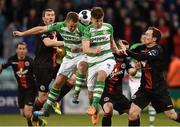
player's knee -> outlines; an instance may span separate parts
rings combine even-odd
[[[107,113],[112,114],[113,110],[113,106],[112,103],[105,103],[103,107],[103,108],[106,114]]]
[[[177,119],[177,114],[174,109],[170,110],[164,112],[166,116],[170,119],[175,120]]]
[[[24,113],[24,117],[28,119],[30,119],[32,115],[32,111],[25,111]]]
[[[86,73],[88,69],[88,66],[86,62],[80,62],[80,64],[78,66],[78,70],[82,73]]]
[[[71,79],[67,81],[66,84],[67,86],[72,87],[75,85],[75,79]]]
[[[46,92],[39,92],[38,99],[41,103],[44,103],[47,99],[48,97],[48,93]]]
[[[130,120],[134,120],[138,119],[139,114],[137,112],[133,111],[129,111],[128,119]]]

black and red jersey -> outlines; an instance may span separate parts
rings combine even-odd
[[[18,83],[18,87],[22,89],[35,88],[36,86],[35,77],[33,73],[33,59],[31,57],[27,56],[22,60],[18,60],[17,55],[13,55],[15,56],[11,56],[6,63],[2,65],[3,70],[4,69],[8,67],[8,66],[12,66],[14,74]]]
[[[48,38],[52,39],[56,37],[56,32],[46,32],[48,33],[44,33],[37,35],[38,40],[37,38],[36,49],[34,63],[36,65],[38,65],[48,67],[56,67],[56,49],[52,47],[48,47],[44,44],[43,39]]]
[[[104,92],[113,96],[118,96],[122,95],[122,81],[124,76],[125,70],[129,70],[127,69],[131,68],[130,61],[126,58],[117,59],[115,56],[116,60],[116,64],[111,74],[107,77],[105,87]]]
[[[142,50],[141,53],[136,53],[130,50],[127,50],[127,55],[139,61],[141,61],[142,65],[142,71],[141,84],[140,88],[141,88],[145,89],[150,90],[158,88],[162,88],[166,87],[166,83],[164,73],[164,65],[163,50],[161,46],[160,45],[156,45],[154,46],[149,48],[145,47],[142,53]]]

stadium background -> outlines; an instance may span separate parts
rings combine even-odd
[[[46,8],[51,8],[55,10],[56,14],[56,21],[63,21],[68,11],[74,11],[79,12],[83,9],[89,9],[94,6],[102,6],[105,12],[105,21],[113,25],[114,29],[114,34],[115,40],[121,39],[125,39],[131,44],[139,42],[141,34],[145,31],[148,26],[155,26],[161,30],[162,36],[161,44],[165,51],[166,65],[164,68],[167,75],[173,71],[176,71],[172,74],[174,78],[168,78],[168,84],[170,87],[170,92],[173,98],[173,101],[177,109],[180,109],[180,90],[179,92],[180,84],[180,64],[173,65],[174,59],[179,63],[180,51],[180,0],[0,0],[0,63],[5,62],[10,55],[14,54],[15,50],[15,44],[20,41],[25,41],[28,45],[29,55],[34,56],[36,38],[33,36],[13,38],[12,35],[12,31],[17,30],[25,30],[38,25],[41,21],[41,12]],[[7,125],[25,125],[24,119],[18,115],[17,100],[17,87],[11,68],[9,68],[0,75],[0,126]],[[81,94],[81,103],[78,105],[71,104],[71,99],[72,95],[71,93],[63,100],[63,109],[64,113],[69,115],[58,116],[54,115],[48,119],[49,125],[67,125],[71,126],[74,125],[78,126],[83,125],[91,125],[88,116],[84,114],[87,107],[87,93],[85,88]],[[155,125],[177,125],[176,123],[166,119],[163,115],[158,115],[156,119]],[[127,115],[114,117],[113,125],[127,125]],[[143,119],[143,125],[148,125],[148,116],[145,112]],[[128,87],[127,78],[124,81],[125,92],[128,97]],[[80,115],[70,115],[72,114],[82,114]],[[14,118],[16,119],[15,121],[11,120]],[[172,68],[169,67],[173,64]],[[73,122],[69,122],[70,119]]]

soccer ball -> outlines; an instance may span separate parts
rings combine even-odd
[[[89,24],[91,21],[91,12],[88,10],[83,10],[79,12],[79,19],[81,22],[82,23],[85,25],[89,25]]]

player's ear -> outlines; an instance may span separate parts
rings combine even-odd
[[[155,43],[157,40],[157,39],[158,38],[154,37],[152,38]]]

